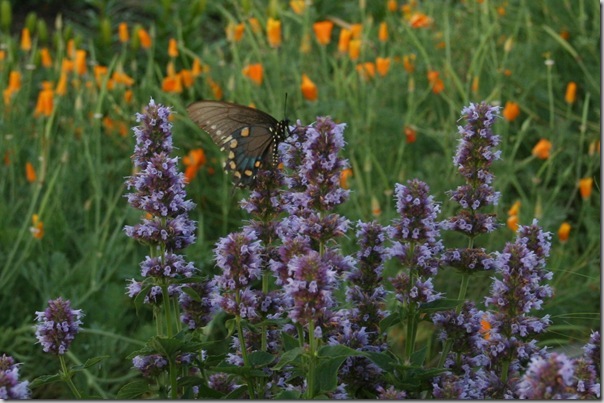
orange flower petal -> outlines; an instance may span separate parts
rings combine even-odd
[[[541,139],[534,147],[532,150],[532,155],[539,159],[545,160],[545,159],[549,158],[551,151],[552,147],[552,143],[549,140],[545,139]]]
[[[592,192],[593,184],[593,178],[582,178],[584,179],[580,179],[578,187],[582,198],[583,200],[587,200],[590,196]]]
[[[317,87],[314,83],[306,74],[302,74],[301,92],[302,92],[304,98],[309,101],[316,101],[318,98],[318,91]]]
[[[332,21],[321,21],[313,24],[313,30],[319,44],[324,46],[330,43],[331,39],[331,33],[334,25]]]
[[[520,113],[520,109],[517,103],[511,101],[507,101],[504,108],[502,112],[503,117],[508,121],[513,121],[518,117]]]
[[[570,234],[571,226],[568,222],[563,222],[560,226],[558,230],[558,237],[560,242],[563,243],[567,242]]]

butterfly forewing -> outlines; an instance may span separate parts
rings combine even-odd
[[[227,154],[225,169],[233,174],[235,184],[246,186],[253,182],[258,169],[271,167],[275,158],[273,154],[277,143],[283,140],[287,135],[287,123],[278,121],[268,114],[258,110],[244,106],[225,102],[213,101],[200,101],[190,105],[187,109],[190,118],[205,131],[209,133],[214,142]]]

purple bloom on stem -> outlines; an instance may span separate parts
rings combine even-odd
[[[163,153],[168,154],[172,152],[172,135],[171,131],[172,125],[169,120],[171,112],[170,108],[160,105],[156,105],[154,100],[151,99],[143,114],[139,113],[136,114],[136,121],[141,124],[133,128],[136,140],[135,153],[133,157],[136,166],[144,168],[152,156]]]
[[[135,356],[132,360],[133,366],[141,372],[143,376],[148,377],[154,377],[159,375],[166,370],[168,365],[168,361],[160,354],[154,354],[150,355],[145,355],[147,356],[139,355]]]
[[[212,320],[212,307],[211,296],[214,290],[210,282],[195,282],[186,284],[179,288],[179,302],[181,310],[180,320],[191,329],[197,329],[205,326]]]
[[[484,102],[480,104],[472,104],[462,110],[462,117],[466,118],[467,124],[459,127],[460,141],[453,161],[459,172],[466,179],[466,184],[458,187],[456,190],[448,192],[452,200],[456,201],[463,208],[457,215],[443,222],[443,228],[457,231],[471,236],[494,231],[498,226],[494,215],[477,212],[482,207],[497,204],[500,194],[491,187],[494,177],[489,169],[494,161],[500,159],[501,151],[494,149],[500,144],[500,137],[492,133],[492,126],[499,112],[499,107],[490,106]]]
[[[399,391],[394,388],[394,386],[390,386],[386,389],[380,385],[376,389],[379,393],[377,398],[381,400],[404,400],[407,396],[405,391]]]
[[[0,399],[6,400],[11,399],[30,399],[29,381],[19,381],[19,364],[15,363],[14,359],[10,356],[3,354],[0,358]]]
[[[597,377],[600,378],[601,364],[601,337],[599,331],[593,331],[590,337],[589,343],[584,346],[584,357],[586,361],[592,364],[595,368],[597,372]]]
[[[44,352],[61,355],[65,354],[79,331],[79,327],[82,323],[81,319],[84,315],[81,310],[72,310],[70,300],[63,300],[61,296],[55,300],[49,300],[47,309],[42,312],[36,312],[36,319],[39,323],[36,326],[36,334],[38,341],[43,347]]]
[[[566,355],[553,352],[546,357],[537,356],[532,359],[530,365],[517,386],[517,392],[520,398],[525,399],[575,399],[578,397],[576,392],[574,376],[575,370],[573,362]]]
[[[193,263],[189,262],[187,263],[182,256],[168,252],[162,257],[152,257],[148,256],[140,263],[141,271],[141,275],[144,277],[171,278],[188,278],[192,276],[195,270]]]

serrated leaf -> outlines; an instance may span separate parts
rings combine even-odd
[[[38,387],[42,385],[48,384],[56,382],[61,381],[61,377],[58,373],[53,375],[44,375],[37,378],[32,381],[29,385],[32,389]]]
[[[89,368],[95,365],[103,360],[108,358],[110,357],[109,355],[105,355],[105,356],[94,357],[87,360],[84,364],[76,365],[72,367],[72,370],[77,371]]]
[[[305,351],[300,347],[296,347],[296,348],[286,351],[281,357],[279,361],[273,368],[274,370],[278,370],[282,368],[286,365],[292,362],[300,356]]]
[[[398,312],[395,312],[381,320],[379,324],[380,330],[381,332],[385,332],[386,330],[392,326],[401,322],[401,318]]]
[[[343,345],[327,345],[319,348],[318,353],[318,357],[339,357],[344,356],[346,357],[363,355],[363,353],[359,351]]]
[[[139,381],[134,381],[127,384],[122,387],[119,391],[117,395],[117,399],[134,399],[139,397],[145,393],[149,392],[150,390],[149,386],[147,382],[143,380],[137,380]]]
[[[250,364],[254,367],[262,367],[271,364],[275,360],[275,356],[267,352],[261,351],[255,351],[249,355],[249,360]]]

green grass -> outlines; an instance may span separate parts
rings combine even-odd
[[[221,85],[225,100],[258,107],[281,119],[285,108],[289,119],[309,123],[322,114],[347,123],[345,155],[353,170],[351,198],[339,211],[353,221],[372,219],[372,197],[378,200],[382,213],[377,219],[386,225],[395,214],[392,192],[395,183],[415,177],[426,181],[443,208],[443,218],[455,211],[444,192],[462,184],[451,162],[456,149],[459,112],[468,102],[518,103],[522,112],[512,123],[500,118],[494,129],[502,138],[502,160],[494,165],[495,188],[503,194],[495,212],[503,225],[513,201],[521,200],[520,223],[529,225],[534,217],[554,235],[548,269],[554,272],[555,296],[544,306],[555,324],[542,341],[557,344],[586,341],[591,329],[600,327],[600,153],[588,154],[590,144],[600,139],[600,14],[595,1],[470,1],[423,2],[416,8],[435,20],[431,27],[412,29],[399,12],[387,12],[385,2],[318,2],[297,16],[285,1],[206,2],[160,1],[148,12],[120,7],[117,2],[101,1],[82,20],[63,20],[61,28],[45,36],[40,24],[29,21],[33,40],[31,51],[21,50],[18,27],[2,23],[1,39],[6,53],[0,64],[0,89],[7,88],[10,71],[20,71],[23,83],[0,114],[0,153],[10,159],[0,167],[0,349],[24,363],[20,374],[29,379],[54,371],[56,363],[42,353],[32,331],[34,312],[42,310],[46,301],[61,295],[86,312],[85,333],[76,341],[70,356],[83,362],[90,355],[111,355],[99,371],[76,381],[105,397],[112,397],[131,375],[125,357],[154,332],[146,312],[137,312],[123,291],[127,280],[138,275],[138,264],[146,251],[123,235],[123,225],[136,223],[139,214],[127,206],[123,181],[132,171],[133,137],[106,130],[102,116],[133,127],[133,116],[151,97],[175,109],[174,139],[180,155],[202,146],[208,161],[188,188],[188,195],[199,205],[191,217],[199,222],[198,244],[188,249],[188,257],[209,274],[213,272],[212,249],[216,240],[239,227],[246,217],[237,204],[244,192],[232,192],[229,178],[221,173],[221,154],[211,140],[188,119],[184,108],[192,101],[213,96],[207,77]],[[71,73],[67,94],[55,97],[51,117],[33,117],[41,81],[58,81],[69,38],[88,53],[88,72],[82,76]],[[361,57],[355,62],[336,49],[341,26],[335,24],[331,43],[322,48],[314,39],[311,23],[329,18],[363,25]],[[180,54],[173,62],[177,70],[191,67],[195,56],[210,68],[181,93],[167,93],[160,89],[168,61],[167,44],[170,37],[178,39]],[[134,79],[132,102],[124,102],[125,85],[96,86],[92,65],[109,66],[108,76],[121,69]],[[247,17],[256,17],[265,28],[268,14],[282,21],[283,41],[278,49],[269,48],[265,33],[252,33]],[[379,56],[393,59],[388,74],[364,80],[356,70],[357,63],[375,60]],[[504,228],[479,241],[487,250],[500,250],[515,234]],[[451,296],[457,295],[459,275],[445,270],[437,277],[436,288]],[[258,87],[240,72],[248,63],[263,63],[265,81]],[[303,72],[318,86],[318,101],[306,102],[299,89]],[[541,137],[553,142],[552,154],[546,161],[531,157],[531,149]],[[228,42],[223,31],[229,21],[247,24],[241,42]],[[141,49],[131,28],[138,23],[153,35],[152,48]],[[490,278],[486,274],[472,283],[468,295],[481,301]],[[594,177],[594,190],[588,200],[582,200],[576,187],[580,178]],[[426,76],[429,70],[439,71],[446,89],[434,95]],[[34,240],[29,229],[34,212],[44,221],[45,236]],[[69,391],[55,387],[36,390],[34,397],[69,397]],[[121,45],[117,38],[117,24],[128,21],[132,42]],[[416,54],[415,73],[409,74],[395,58]],[[569,105],[563,98],[569,81],[578,83],[577,101]],[[564,220],[573,226],[567,243],[558,242],[556,232]],[[41,67],[38,49],[49,47],[54,66]],[[378,42],[377,29],[382,20],[388,23],[389,40]],[[38,179],[30,184],[25,177],[25,162],[33,163]],[[403,130],[406,125],[417,129],[417,142],[407,144]],[[311,53],[299,51],[303,35],[310,35]],[[454,234],[445,234],[445,243],[453,247],[458,241]],[[474,77],[479,77],[479,90],[472,92]],[[558,34],[566,29],[568,41]]]

